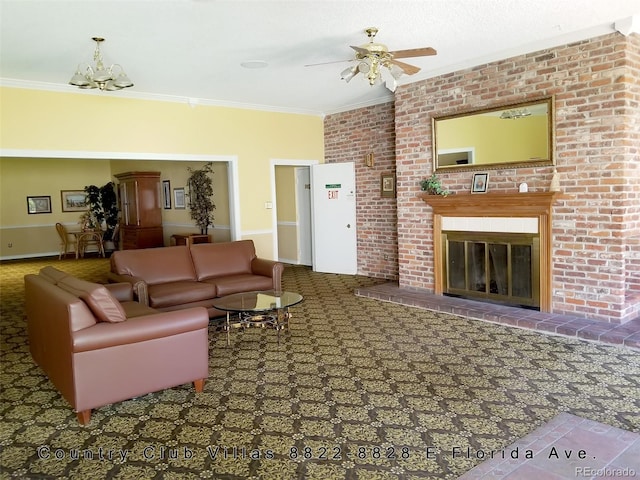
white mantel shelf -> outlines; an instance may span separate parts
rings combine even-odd
[[[484,217],[536,217],[538,221],[538,233],[540,237],[539,267],[540,293],[540,310],[544,312],[552,312],[552,257],[551,253],[552,243],[552,215],[553,205],[560,200],[572,199],[572,196],[560,192],[532,192],[528,193],[502,193],[438,195],[420,194],[420,198],[433,208],[434,267],[435,293],[442,294],[444,290],[442,226],[442,218],[449,216]]]

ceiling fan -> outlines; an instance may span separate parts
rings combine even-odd
[[[399,58],[406,58],[437,55],[436,49],[428,47],[393,51],[389,51],[386,45],[373,41],[379,30],[375,27],[370,27],[364,30],[369,38],[369,42],[360,46],[350,46],[356,52],[355,59],[344,61],[357,61],[355,65],[344,70],[341,74],[341,78],[347,82],[359,73],[363,74],[372,86],[384,79],[386,88],[395,92],[397,81],[403,74],[412,75],[420,71],[420,68],[397,60]]]

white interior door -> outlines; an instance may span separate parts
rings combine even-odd
[[[355,167],[353,162],[325,164],[313,165],[311,169],[313,252],[313,271],[330,273],[357,274],[356,198],[355,183]]]

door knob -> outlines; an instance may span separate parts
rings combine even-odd
[[[351,227],[350,224],[347,224],[347,228],[350,228]]]

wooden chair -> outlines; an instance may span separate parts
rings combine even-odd
[[[77,234],[76,236],[77,242],[77,251],[76,258],[80,257],[84,257],[86,250],[89,245],[96,245],[97,252],[100,256],[105,257],[103,237],[102,231],[96,230],[88,230]]]
[[[60,238],[60,250],[59,259],[62,259],[63,255],[66,257],[67,253],[74,253],[77,258],[78,246],[75,236],[69,234],[65,226],[60,223],[56,223],[56,230]]]

